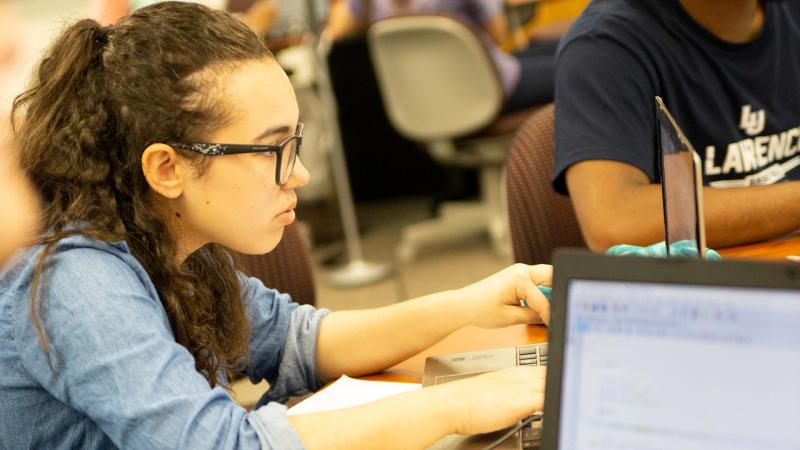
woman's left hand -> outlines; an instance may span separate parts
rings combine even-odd
[[[469,324],[485,328],[498,328],[516,324],[549,322],[550,306],[549,302],[536,285],[551,286],[552,278],[552,265],[537,265],[515,264],[487,278],[458,290],[462,310],[468,313]],[[520,306],[523,300],[527,303],[528,307]]]

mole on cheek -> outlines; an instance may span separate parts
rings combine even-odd
[[[175,214],[177,218],[181,218],[181,214],[178,212],[175,213]]]
[[[208,199],[206,202],[207,205],[211,203],[210,202]]]

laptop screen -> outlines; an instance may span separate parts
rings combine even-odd
[[[604,281],[573,279],[568,281],[558,439],[560,449],[700,449],[705,450],[754,449],[800,449],[800,340],[800,303],[797,291],[771,288],[748,288],[623,281]]]
[[[656,96],[656,113],[658,125],[658,135],[663,201],[667,249],[668,255],[673,243],[681,242],[685,245],[691,245],[696,251],[700,247],[705,247],[702,211],[702,184],[699,158],[694,151],[660,98]],[[698,250],[697,255],[703,255]]]

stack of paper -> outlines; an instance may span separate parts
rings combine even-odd
[[[288,414],[292,415],[324,411],[356,406],[401,393],[417,390],[421,388],[420,384],[412,383],[368,381],[353,379],[346,376],[342,377],[324,389],[304,400],[288,410]]]

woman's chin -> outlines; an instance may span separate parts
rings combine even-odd
[[[258,236],[244,242],[237,242],[236,245],[229,245],[228,247],[240,253],[246,254],[257,255],[265,254],[271,252],[279,244],[283,234],[283,228],[282,226],[278,232],[274,231],[268,234],[270,236]]]

